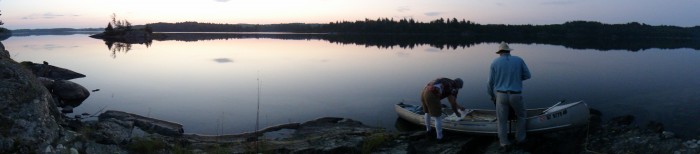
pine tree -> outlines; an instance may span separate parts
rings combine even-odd
[[[108,23],[108,25],[105,29],[105,34],[110,35],[114,33],[114,29],[111,23]]]

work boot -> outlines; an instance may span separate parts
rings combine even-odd
[[[424,135],[425,135],[425,139],[428,140],[432,140],[436,139],[436,131],[433,129],[429,130],[431,131],[426,131]]]

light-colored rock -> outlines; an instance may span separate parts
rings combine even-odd
[[[62,153],[67,152],[67,151],[66,147],[61,144],[57,144],[55,149],[56,153]]]
[[[124,121],[130,121],[134,123],[134,126],[138,127],[143,130],[150,133],[156,133],[167,136],[181,136],[184,132],[183,126],[180,124],[172,122],[142,116],[135,114],[119,111],[108,110],[97,117],[100,121],[112,118],[117,120]]]
[[[131,141],[131,137],[132,131],[134,127],[134,122],[130,121],[122,121],[112,118],[109,119],[101,120],[96,124],[97,129],[95,133],[91,137],[95,138],[96,142],[104,144],[112,144],[123,145],[128,143]]]
[[[68,143],[74,142],[82,136],[80,133],[68,130],[61,132],[61,137],[58,142],[58,144],[64,144],[68,145]]]
[[[694,149],[698,147],[697,140],[693,139],[694,140],[691,140],[684,142],[684,144],[687,148]]]
[[[48,145],[49,146],[46,146],[45,150],[43,152],[47,154],[50,154],[54,152],[52,146]]]
[[[109,145],[101,144],[94,142],[87,142],[85,152],[89,154],[108,154],[106,153],[113,154],[127,154],[128,152],[123,149],[119,148],[119,146],[115,145]]]
[[[70,148],[70,154],[79,154],[78,150],[74,148]]]

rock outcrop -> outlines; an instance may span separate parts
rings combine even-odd
[[[110,35],[103,33],[92,35],[90,37],[98,39],[101,39],[107,42],[119,42],[131,44],[142,44],[146,43],[150,44],[154,38],[155,37],[160,37],[160,35],[155,35],[157,34],[150,33],[143,29],[135,29],[131,30],[125,31],[121,34],[116,34]]]
[[[10,56],[9,51],[5,50],[5,49],[4,45],[0,42],[0,59],[8,58],[9,60]]]
[[[62,129],[59,124],[63,121],[62,117],[53,101],[52,97],[48,90],[42,85],[34,75],[5,54],[0,54],[0,140],[0,153],[32,153],[39,152],[52,144],[55,139],[59,138],[61,130]],[[3,48],[2,52],[7,52]]]
[[[54,66],[48,64],[48,62],[44,62],[44,64],[39,64],[25,61],[21,64],[28,68],[38,77],[43,77],[55,80],[70,80],[72,79],[85,77],[85,75],[80,73],[75,72],[67,69]]]
[[[141,116],[142,115],[133,114],[121,111],[117,111],[109,110],[99,115],[98,117],[100,121],[104,121],[108,120],[113,119],[120,121],[133,123],[133,125],[140,128],[140,129],[150,133],[156,133],[167,136],[175,136],[173,137],[181,136],[184,132],[183,126],[180,124],[152,118]]]
[[[73,113],[73,108],[79,106],[83,101],[89,97],[90,93],[86,88],[79,84],[67,80],[85,77],[85,75],[80,73],[75,72],[71,70],[50,65],[46,62],[39,64],[25,61],[20,64],[29,69],[37,77],[41,84],[53,94],[54,101],[58,106],[63,108],[62,112],[67,113]]]

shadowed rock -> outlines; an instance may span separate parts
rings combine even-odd
[[[4,46],[0,41],[0,59],[5,59],[5,58],[9,59],[10,57],[9,52],[7,50],[6,51]]]
[[[53,91],[53,94],[62,102],[58,104],[60,107],[69,106],[76,107],[80,105],[86,99],[90,96],[90,94],[88,90],[84,87],[76,83],[70,81],[64,80],[58,80],[54,82],[53,87],[49,88]]]
[[[39,83],[33,75],[19,64],[5,55],[0,58],[0,153],[39,153],[59,137],[59,132],[62,128],[58,125],[62,118],[51,98],[51,94]]]
[[[49,78],[55,80],[70,80],[72,79],[86,77],[84,74],[78,73],[71,70],[50,65],[48,63],[44,64],[39,64],[31,62],[25,61],[21,63],[23,65],[29,69],[38,77],[44,77]]]

